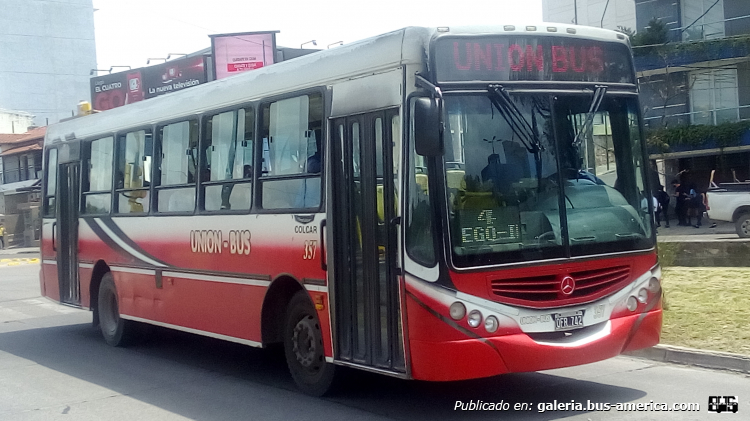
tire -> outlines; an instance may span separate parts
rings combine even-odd
[[[740,215],[735,223],[736,232],[740,238],[750,238],[750,213],[745,213]]]
[[[325,361],[322,334],[318,318],[306,291],[298,291],[291,299],[287,308],[286,320],[284,326],[284,353],[292,378],[300,390],[306,394],[317,397],[322,396],[331,390],[336,372],[336,366]]]
[[[127,346],[132,341],[134,326],[133,322],[120,318],[117,293],[112,275],[109,271],[103,277],[100,285],[98,299],[99,326],[106,343],[112,346],[119,347]]]

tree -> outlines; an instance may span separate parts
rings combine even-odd
[[[652,18],[645,30],[635,34],[632,39],[632,44],[635,46],[640,46],[662,44],[668,43],[668,29],[665,24],[659,18]]]

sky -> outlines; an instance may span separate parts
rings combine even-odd
[[[209,34],[278,30],[277,47],[299,48],[304,43],[315,39],[317,46],[305,43],[305,48],[326,48],[338,42],[348,43],[408,26],[438,26],[542,22],[541,0],[434,0],[430,1],[402,0],[353,1],[349,0],[322,0],[318,1],[284,0],[93,0],[98,69],[108,70],[111,66],[145,67],[149,58],[163,59],[170,55],[191,53],[210,46]],[[164,60],[153,60],[151,64],[160,63]],[[113,72],[125,70],[117,67]]]

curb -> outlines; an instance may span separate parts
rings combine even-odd
[[[657,345],[653,347],[624,353],[626,355],[661,362],[673,363],[700,367],[712,369],[718,369],[750,374],[750,356],[717,351],[709,351],[669,345]]]

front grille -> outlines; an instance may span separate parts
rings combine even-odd
[[[498,301],[516,304],[537,307],[563,305],[592,301],[611,293],[617,290],[629,282],[630,266],[617,266],[576,272],[519,278],[491,280],[490,285],[492,293],[504,299]],[[560,284],[563,278],[568,275],[575,280],[575,291],[569,295],[564,295],[560,290]]]

